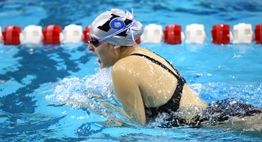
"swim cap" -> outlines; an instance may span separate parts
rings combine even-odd
[[[109,43],[113,44],[114,45],[127,46],[131,46],[135,44],[135,40],[141,36],[144,30],[143,25],[139,22],[135,20],[133,14],[129,13],[131,12],[125,11],[125,12],[119,9],[112,9],[109,11],[107,11],[101,14],[94,20],[90,26],[90,36],[93,37],[100,39],[103,39]]]

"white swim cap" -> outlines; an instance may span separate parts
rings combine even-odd
[[[127,11],[125,12],[119,9],[112,9],[109,11],[107,11],[99,15],[92,23],[90,27],[90,36],[98,39],[101,41],[106,41],[114,45],[127,46],[131,46],[135,44],[135,40],[141,36],[144,30],[143,25],[138,21],[134,20],[134,15]]]

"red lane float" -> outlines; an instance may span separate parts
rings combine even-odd
[[[9,26],[7,27],[6,27],[2,33],[3,39],[3,43],[7,45],[16,45],[20,44],[20,38],[21,28],[18,26]]]
[[[227,24],[216,24],[218,25],[214,25],[212,28],[212,32],[211,30],[212,36],[212,43],[217,44],[229,44],[230,42],[230,26]]]
[[[43,43],[46,44],[60,44],[60,35],[62,31],[62,27],[57,25],[50,25],[46,27],[45,27],[43,31]]]
[[[255,34],[255,40],[256,44],[262,44],[262,24],[258,24],[260,25],[256,25],[255,28],[254,32]]]
[[[182,40],[182,35],[181,37],[182,33],[181,35],[182,31],[182,26],[180,25],[171,24],[171,25],[166,26],[164,30],[164,42],[168,44],[181,44]]]
[[[86,27],[83,32],[83,40],[86,44],[90,39],[90,26],[86,26]]]
[[[137,43],[138,44],[142,43],[141,42],[141,38],[140,37],[134,41]]]
[[[2,29],[0,25],[0,42],[2,42]]]

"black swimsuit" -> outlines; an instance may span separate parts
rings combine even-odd
[[[185,79],[181,76],[179,72],[167,61],[166,62],[175,70],[176,74],[171,70],[163,64],[160,62],[146,55],[137,53],[135,53],[130,55],[134,55],[144,57],[156,64],[160,66],[166,70],[170,73],[177,78],[178,82],[175,90],[170,100],[165,104],[161,106],[155,108],[151,107],[146,107],[145,105],[145,111],[147,119],[152,119],[156,118],[156,117],[159,113],[163,113],[164,112],[169,113],[173,111],[176,111],[179,107],[181,97],[184,84],[186,83]]]

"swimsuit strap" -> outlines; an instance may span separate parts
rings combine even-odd
[[[185,80],[173,66],[166,60],[165,61],[175,70],[177,74],[176,74],[162,63],[146,55],[137,53],[132,54],[130,55],[135,55],[144,57],[157,64],[165,69],[170,73],[176,77],[178,81],[177,84],[176,88],[174,92],[174,93],[169,101],[165,104],[161,106],[155,108],[151,107],[149,108],[145,106],[145,111],[147,118],[155,118],[159,113],[163,113],[164,112],[169,113],[173,111],[175,111],[179,108],[181,96],[182,95],[183,87],[186,82]]]
[[[170,73],[173,75],[179,80],[181,77],[178,71],[166,60],[165,61],[175,70],[177,74],[176,74],[162,63],[156,60],[155,59],[143,54],[138,53],[134,53],[130,55],[135,55],[144,57],[148,59],[154,63],[158,64],[160,66],[165,69]]]

